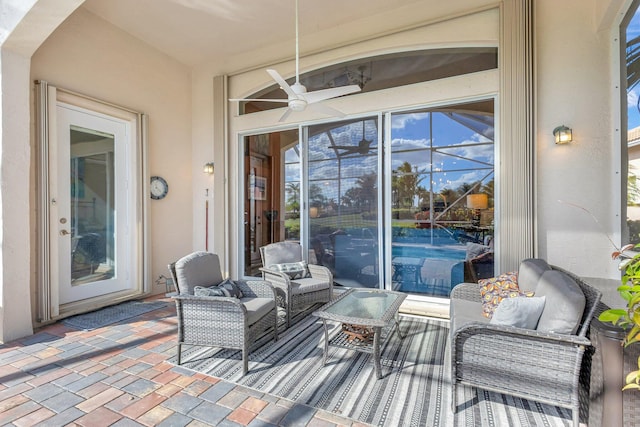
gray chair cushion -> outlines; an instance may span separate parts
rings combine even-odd
[[[541,277],[545,272],[551,270],[551,268],[547,262],[543,259],[531,258],[522,261],[519,266],[518,275],[518,285],[521,291],[526,292],[532,291],[535,292]]]
[[[451,325],[450,323],[451,334],[463,326],[471,322],[489,323],[489,319],[482,315],[482,305],[480,302],[470,301],[462,299],[451,299],[450,303]]]
[[[188,255],[178,260],[175,264],[175,269],[178,289],[180,294],[185,295],[193,295],[193,290],[195,286],[207,287],[218,284],[223,281],[219,258],[216,254],[199,251]]]
[[[545,305],[545,301],[546,297],[523,297],[509,298],[502,300],[494,312],[490,322],[492,324],[502,325],[530,329],[535,329]]]
[[[267,298],[242,298],[241,302],[247,310],[247,319],[248,325],[253,325],[273,309],[275,308],[275,300]]]
[[[585,297],[579,285],[570,277],[564,273],[556,270],[545,271],[540,279],[535,295],[546,297],[545,305],[541,315],[536,329],[539,331],[560,333],[565,334],[575,334],[578,328],[585,306]]]
[[[292,295],[301,294],[328,289],[331,286],[328,282],[322,279],[308,278],[304,278],[300,279],[297,279],[291,282]]]
[[[302,248],[300,244],[295,242],[276,242],[278,243],[273,243],[260,248],[263,264],[265,266],[269,266],[275,264],[289,263],[302,261]]]

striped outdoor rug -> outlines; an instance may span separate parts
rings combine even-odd
[[[448,333],[448,322],[401,317],[400,326],[407,336],[401,340],[395,333],[382,348],[382,379],[376,380],[370,355],[343,349],[331,348],[326,366],[322,366],[323,344],[324,334],[321,321],[311,315],[289,330],[282,333],[278,342],[271,341],[250,353],[249,373],[242,378],[240,352],[189,346],[183,346],[183,366],[254,389],[339,414],[365,423],[382,426],[565,426],[570,425],[571,416],[568,410],[466,387],[459,387],[459,409],[455,417],[450,407],[450,393],[449,370],[445,365],[445,350]]]

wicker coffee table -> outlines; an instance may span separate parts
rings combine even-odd
[[[350,289],[334,300],[328,303],[312,314],[323,320],[325,334],[323,364],[326,364],[329,346],[345,348],[372,354],[377,378],[382,378],[380,362],[380,345],[396,331],[400,337],[405,338],[400,330],[397,315],[400,306],[407,295],[400,292],[382,290],[360,289]],[[327,321],[337,322],[343,325],[330,339]]]

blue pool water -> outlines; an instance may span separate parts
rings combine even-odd
[[[465,259],[466,249],[462,244],[460,247],[447,246],[443,247],[435,246],[419,246],[397,245],[392,245],[392,257],[410,257],[434,259],[463,260]]]

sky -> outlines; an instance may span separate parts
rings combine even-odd
[[[391,156],[392,170],[397,170],[404,162],[408,162],[414,171],[423,172],[420,176],[422,186],[429,190],[429,182],[424,180],[432,172],[433,185],[432,189],[435,194],[446,188],[455,189],[464,183],[470,183],[481,180],[486,183],[493,177],[491,173],[494,160],[493,141],[461,124],[441,113],[434,113],[431,119],[429,113],[397,113],[392,115],[391,144]],[[323,126],[323,132],[314,132],[310,128],[309,153],[309,173],[312,182],[319,186],[327,199],[340,200],[347,190],[357,184],[357,179],[365,174],[378,172],[377,153],[378,145],[376,120],[372,118],[366,121],[365,139],[371,141],[372,155],[367,156],[353,155],[341,156],[338,161],[330,139],[338,146],[356,146],[363,137],[361,121],[341,125],[337,123],[331,130],[331,139]],[[285,170],[287,182],[295,182],[300,180],[297,153],[292,149],[286,153],[287,166]],[[432,146],[437,148],[440,152],[431,151]],[[338,175],[342,178],[339,186],[337,182]],[[492,135],[492,125],[490,131],[482,133]]]
[[[640,97],[640,84],[637,84],[632,90],[628,92],[627,98],[628,102],[628,129],[632,129],[636,127],[640,126],[640,108],[638,104]],[[626,40],[628,41],[640,35],[640,7],[632,18],[626,32]]]

